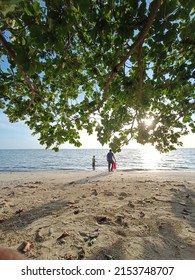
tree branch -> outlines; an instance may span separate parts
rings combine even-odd
[[[139,75],[138,90],[137,104],[137,108],[138,107],[140,100],[141,102],[142,97],[142,93],[143,79],[143,72],[142,57],[142,49],[143,41],[141,41],[138,46],[138,65]]]
[[[195,100],[192,101],[194,102],[187,104],[189,105],[185,107],[187,108],[183,108],[185,109],[181,112],[176,120],[177,121],[181,118],[185,116],[186,112],[187,112],[192,109],[195,110]]]
[[[121,62],[116,65],[113,69],[109,75],[108,79],[106,83],[102,99],[96,108],[88,111],[90,113],[95,111],[101,108],[102,107],[104,102],[108,99],[109,93],[109,88],[112,81],[121,68],[129,58],[133,52],[140,43],[141,42],[143,42],[149,30],[152,25],[155,18],[158,10],[161,5],[162,1],[163,0],[154,0],[152,4],[152,8],[145,25],[135,41],[131,46],[128,53],[127,54],[121,61]]]
[[[144,41],[145,38],[150,28],[151,27],[156,15],[159,8],[161,4],[162,0],[154,0],[152,8],[149,16],[147,22],[146,20],[146,24],[143,29],[139,34],[136,40],[135,41],[131,46],[129,51],[122,61],[113,68],[111,75],[114,71],[114,73],[117,73],[129,58],[130,56],[138,45],[139,45],[140,42]]]

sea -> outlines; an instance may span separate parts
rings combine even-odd
[[[96,160],[96,170],[107,170],[107,163],[106,156],[109,150],[105,149],[62,149],[55,153],[53,150],[35,149],[0,149],[0,172],[25,172],[48,171],[85,171],[92,170],[92,157],[95,156]],[[148,149],[124,149],[119,153],[115,154],[117,169],[119,170],[134,171],[163,171],[167,170],[174,171],[188,171],[195,172],[195,148],[181,148],[165,154],[159,152],[154,149],[150,148]]]

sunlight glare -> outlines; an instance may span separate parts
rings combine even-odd
[[[152,125],[153,124],[153,120],[150,118],[147,118],[143,119],[144,124],[148,127]]]
[[[163,155],[152,146],[150,148],[148,145],[148,147],[142,150],[143,156],[143,160],[145,164],[145,166],[148,166],[149,168],[156,169],[158,167],[158,163],[160,160],[162,156]]]

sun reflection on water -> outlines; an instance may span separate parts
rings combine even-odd
[[[159,168],[159,164],[162,157],[162,154],[154,148],[153,147],[149,147],[145,149],[142,149],[142,156],[143,164],[145,167],[145,169],[155,169]]]

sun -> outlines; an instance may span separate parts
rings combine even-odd
[[[153,123],[153,119],[149,118],[144,118],[146,119],[143,119],[144,124],[148,127],[152,125]]]

